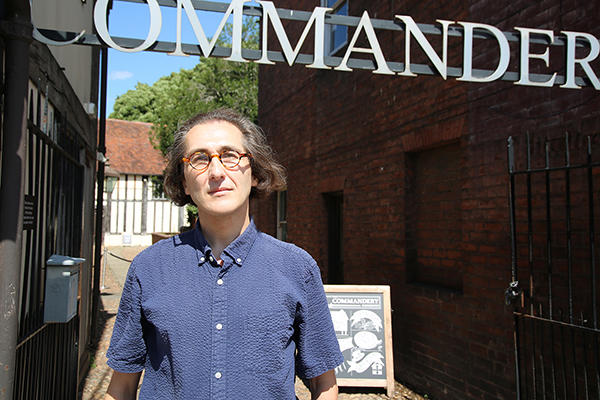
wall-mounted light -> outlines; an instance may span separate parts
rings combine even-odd
[[[118,180],[118,177],[110,175],[106,176],[106,182],[105,189],[106,193],[111,194],[113,191]]]
[[[92,102],[85,102],[84,104],[83,102],[83,107],[86,113],[92,116],[96,115],[97,114],[96,109],[96,104]]]

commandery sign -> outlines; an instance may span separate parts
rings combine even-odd
[[[224,57],[229,61],[268,64],[284,62],[290,65],[303,64],[310,68],[350,72],[356,69],[368,69],[377,74],[413,77],[423,74],[438,75],[445,79],[453,77],[460,81],[485,83],[500,80],[512,81],[518,85],[575,89],[588,85],[600,91],[600,82],[591,64],[600,55],[600,40],[590,33],[569,31],[555,32],[551,30],[521,27],[514,27],[514,32],[504,32],[489,24],[438,19],[436,25],[419,24],[408,15],[393,15],[391,20],[372,19],[365,10],[360,17],[331,14],[331,8],[315,7],[312,12],[276,8],[272,1],[257,1],[259,6],[247,5],[251,0],[234,0],[229,3],[191,0],[120,0],[146,4],[149,10],[150,26],[146,39],[116,38],[110,35],[107,19],[110,0],[97,0],[94,10],[94,24],[98,34],[64,32],[41,29],[34,29],[34,38],[50,45],[76,44],[106,46],[125,52],[157,51],[175,55],[200,55],[206,57]],[[343,25],[356,28],[342,57],[325,55],[325,25]],[[242,49],[242,28],[244,15],[262,18],[261,50]],[[486,40],[498,51],[493,69],[478,69],[474,64],[474,44],[476,40]],[[403,59],[397,59],[398,54],[384,54],[377,34],[379,30],[403,31],[405,35],[404,46],[397,52],[403,54]],[[157,41],[162,27],[161,6],[177,8],[176,26],[177,38],[174,43]],[[196,10],[223,12],[223,17],[216,31],[209,38],[196,14]],[[292,45],[282,23],[281,19],[305,22],[304,30],[296,44]],[[460,38],[462,42],[461,65],[449,65],[448,43],[451,38]],[[231,48],[216,47],[216,41],[230,16],[233,22]],[[181,24],[185,16],[193,28],[197,43],[191,44],[181,42]],[[428,60],[428,64],[411,64],[412,45],[416,41]],[[554,70],[549,60],[555,51],[564,55],[564,64]],[[314,38],[312,54],[300,53],[310,31]],[[269,50],[269,27],[272,27],[281,50]],[[530,73],[532,63],[544,69],[548,73]],[[367,47],[357,46],[358,38],[366,38]],[[518,51],[511,52],[509,42],[518,43]],[[519,66],[517,71],[508,70],[512,60]],[[366,54],[370,59],[351,57],[356,53]],[[441,37],[433,43],[426,35]],[[564,67],[565,75],[559,75],[556,70]],[[583,76],[576,76],[577,67],[584,72]],[[433,48],[441,43],[441,50]]]
[[[390,287],[386,285],[324,285],[328,304],[338,342],[345,361],[335,369],[338,386],[345,386],[383,387],[387,389],[387,393],[390,398],[394,391],[394,379],[390,295]]]

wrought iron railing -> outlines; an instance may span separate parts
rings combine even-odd
[[[79,315],[77,315],[66,324],[44,323],[44,306],[46,262],[51,254],[79,255],[81,251],[83,196],[83,167],[78,160],[80,147],[74,135],[68,135],[68,127],[62,123],[60,116],[56,116],[55,135],[49,135],[41,130],[35,121],[40,121],[41,104],[38,96],[38,116],[33,116],[31,106],[29,115],[26,174],[22,277],[19,328],[15,368],[14,399],[75,399],[77,395]]]
[[[600,223],[597,210],[600,205],[600,164],[593,150],[599,147],[600,135],[590,136],[577,135],[573,138],[567,135],[555,140],[539,139],[533,142],[527,134],[519,155],[513,137],[508,139],[508,150],[512,260],[512,283],[506,293],[506,302],[514,304],[515,348],[515,364],[518,399],[600,399],[600,330],[598,324],[598,263],[596,229]],[[571,149],[584,150],[577,153]]]

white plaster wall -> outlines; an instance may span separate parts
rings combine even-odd
[[[135,245],[151,245],[151,232],[169,233],[178,232],[180,227],[184,224],[184,207],[179,207],[165,199],[152,199],[152,183],[149,178],[148,183],[146,221],[146,233],[141,233],[143,186],[142,176],[136,175],[120,175],[111,197],[111,204],[109,228],[109,232],[105,232],[104,241],[107,246]],[[104,194],[106,206],[107,193]],[[126,199],[134,201],[122,201]]]

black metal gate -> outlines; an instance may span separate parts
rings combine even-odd
[[[75,399],[77,395],[78,345],[79,319],[77,314],[70,322],[63,324],[44,324],[45,263],[51,254],[79,256],[81,252],[83,189],[83,167],[80,162],[80,152],[82,147],[72,129],[68,126],[67,119],[57,113],[49,124],[41,124],[41,97],[31,91],[29,104],[27,172],[26,176],[22,276],[19,328],[15,367],[14,399]],[[33,102],[37,102],[37,114],[33,112]]]
[[[565,135],[557,139],[522,137],[508,139],[508,150],[512,263],[512,282],[506,293],[506,303],[514,306],[515,367],[518,399],[600,399],[600,332],[598,324],[598,241],[596,230],[600,225],[600,136]]]

